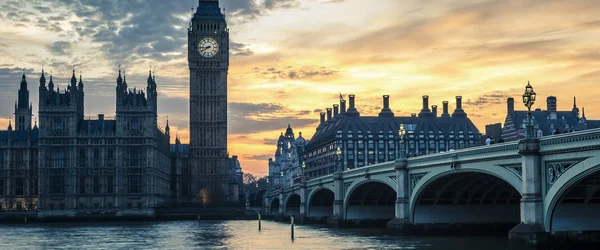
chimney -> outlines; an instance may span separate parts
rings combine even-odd
[[[510,114],[514,113],[514,98],[511,97],[507,99],[507,110],[508,114]]]
[[[384,95],[383,98],[383,108],[385,109],[389,109],[389,95]]]
[[[430,112],[429,107],[428,109],[429,104],[428,106],[429,101],[428,103],[429,96],[427,95],[423,95],[422,97],[422,101],[423,105],[422,112]]]
[[[423,95],[422,97],[422,101],[423,107],[419,114],[417,115],[420,117],[432,117],[432,114],[430,109],[429,108],[429,96],[427,95]]]
[[[383,107],[380,113],[379,114],[380,117],[386,116],[389,117],[393,117],[394,115],[394,114],[389,107],[389,95],[383,95]]]
[[[326,109],[327,113],[327,121],[330,121],[332,118],[332,108],[328,108]]]
[[[349,107],[346,113],[347,116],[359,116],[360,114],[357,110],[355,106],[355,96],[354,94],[350,94],[349,97]]]
[[[320,124],[324,124],[325,122],[325,114],[326,113],[322,112],[320,114]]]
[[[337,117],[339,113],[339,106],[338,104],[334,104],[333,107],[333,113],[334,117]]]
[[[98,114],[98,120],[103,121],[104,119],[104,114]]]
[[[417,117],[417,114],[415,113],[411,113],[411,117],[414,117],[412,118]]]
[[[442,117],[450,117],[449,110],[449,105],[448,107],[449,102],[447,101],[443,101],[443,112],[441,116]]]
[[[432,108],[432,112],[434,117],[437,117],[437,105],[433,105]]]
[[[557,110],[557,98],[554,96],[551,96],[547,97],[547,111],[552,112],[556,112]]]
[[[340,109],[341,107],[340,113],[345,113],[346,111],[346,100],[340,100]]]
[[[468,117],[462,108],[462,96],[456,96],[456,106],[455,110],[452,115],[452,117]]]

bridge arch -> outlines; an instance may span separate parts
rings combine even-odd
[[[284,208],[284,214],[287,216],[291,216],[289,215],[296,217],[300,216],[301,197],[299,194],[295,193],[291,193],[291,194],[287,196]]]
[[[395,212],[395,208],[396,192],[395,188],[396,184],[394,182],[375,179],[369,179],[363,181],[352,183],[346,192],[344,204],[345,218],[348,220],[381,220],[387,223],[390,220],[394,218]]]
[[[331,189],[325,188],[318,188],[310,193],[308,197],[307,208],[307,217],[318,218],[324,218],[329,217],[333,215],[333,203],[335,199],[335,194]]]
[[[600,203],[600,165],[599,160],[595,157],[587,159],[572,166],[565,171],[548,190],[544,204],[545,226],[548,231],[596,231],[600,230]]]
[[[463,224],[496,223],[512,226],[520,222],[520,215],[521,183],[516,174],[502,167],[497,166],[477,167],[467,167],[456,170],[448,168],[435,170],[425,175],[414,188],[410,200],[410,221],[416,224],[427,224],[431,223],[448,224],[459,223]]]
[[[276,198],[272,199],[269,205],[270,210],[270,214],[278,214],[279,212],[279,207],[281,206],[279,198]]]

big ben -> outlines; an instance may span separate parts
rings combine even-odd
[[[195,205],[211,206],[223,204],[228,201],[227,136],[227,80],[229,64],[229,32],[224,15],[221,11],[218,0],[199,0],[199,6],[194,14],[188,30],[188,58],[190,73],[190,134],[191,202]]]

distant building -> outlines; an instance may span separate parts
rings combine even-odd
[[[177,135],[176,139],[176,143],[170,146],[171,154],[171,169],[172,177],[170,186],[171,196],[170,201],[171,207],[198,207],[198,205],[193,203],[192,183],[193,179],[191,174],[192,168],[190,164],[190,144],[181,144],[179,137]],[[243,172],[238,157],[234,155],[227,160],[228,180],[228,187],[222,191],[228,195],[223,199],[227,202],[221,205],[244,205],[239,202],[243,199],[244,192],[243,187]]]
[[[32,106],[29,100],[29,92],[25,75],[23,75],[21,81],[18,93],[18,100],[15,104],[15,126],[14,131],[10,120],[7,131],[0,131],[0,211],[5,210],[34,210],[38,208],[38,152],[39,130],[36,122],[32,129],[31,123],[32,117]]]
[[[405,140],[405,150],[407,157],[435,153],[481,145],[481,134],[469,118],[462,108],[462,97],[456,96],[456,108],[451,115],[448,111],[448,101],[443,102],[443,113],[438,116],[436,105],[429,108],[429,96],[423,96],[423,108],[419,114],[413,114],[409,117],[396,117],[389,106],[389,96],[383,96],[383,108],[378,116],[361,116],[355,105],[355,95],[349,95],[349,107],[346,111],[346,101],[341,98],[340,105],[335,104],[333,108],[327,108],[327,113],[321,113],[321,121],[313,137],[305,148],[304,155],[307,176],[312,178],[334,173],[336,165],[336,151],[339,146],[342,152],[339,162],[344,169],[351,169],[378,163],[395,160],[399,155],[399,151],[402,146],[399,141],[399,125],[403,123],[407,132]]]
[[[294,132],[289,124],[285,134],[281,134],[277,142],[277,147],[274,158],[269,158],[269,168],[270,184],[271,188],[277,188],[289,186],[296,182],[302,181],[303,175],[303,171],[302,166],[303,158],[302,156],[305,148],[308,142],[302,136],[302,132],[299,133],[299,137],[295,138]]]
[[[502,133],[502,124],[500,123],[496,123],[494,124],[490,124],[485,126],[485,134],[487,139],[487,135],[488,136],[493,138],[495,142],[497,142],[501,139]]]
[[[171,184],[171,197],[170,202],[172,207],[189,207],[192,203],[192,187],[191,185],[192,179],[190,161],[190,148],[189,144],[181,144],[179,137],[176,135],[176,143],[170,145],[172,154],[171,163],[171,171],[172,175]]]
[[[581,116],[576,104],[576,99],[573,100],[573,105],[572,110],[558,111],[557,98],[553,96],[549,96],[546,100],[547,106],[547,110],[538,109],[532,110],[532,124],[534,127],[534,133],[536,137],[551,135],[600,127],[600,120],[588,120],[585,116],[585,111],[583,108]],[[525,138],[527,123],[527,110],[515,110],[515,103],[513,98],[507,98],[507,114],[502,132],[502,138],[506,141],[512,141]]]
[[[229,176],[228,181],[229,179],[228,193],[230,197],[227,199],[231,205],[244,205],[241,203],[244,199],[243,171],[237,155],[233,155],[228,162]]]
[[[116,87],[116,117],[111,119],[101,114],[96,118],[84,117],[84,87],[81,75],[78,82],[73,71],[69,86],[62,91],[55,87],[51,76],[47,86],[44,72],[41,76],[39,88],[39,118],[40,122],[39,135],[39,204],[40,216],[71,216],[80,212],[114,212],[118,215],[132,214],[139,215],[154,215],[154,208],[168,205],[170,175],[169,142],[170,136],[168,122],[164,131],[157,126],[157,88],[155,77],[148,75],[146,91],[129,89],[125,78],[119,70]]]

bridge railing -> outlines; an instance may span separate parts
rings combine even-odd
[[[497,158],[518,157],[518,141],[509,142],[490,145],[480,146],[463,149],[458,150],[425,155],[416,157],[408,158],[408,164],[409,168],[418,167],[426,167],[434,165],[451,163],[454,161],[458,162]]]
[[[540,138],[540,152],[543,154],[548,154],[562,152],[566,152],[575,150],[580,151],[583,149],[588,149],[588,150],[600,148],[600,129],[590,129],[587,130],[572,132],[556,135],[548,136]]]

